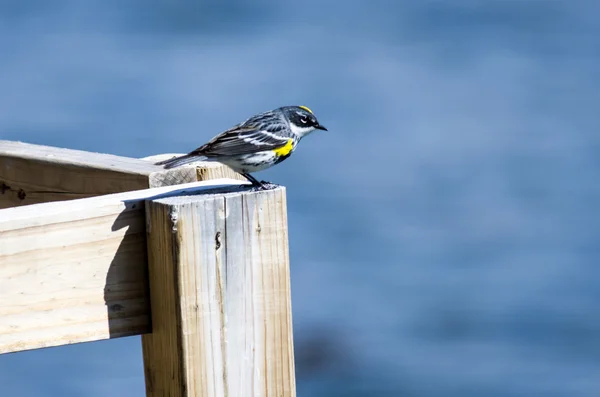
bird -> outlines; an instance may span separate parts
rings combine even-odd
[[[272,110],[257,114],[217,135],[205,144],[184,155],[155,163],[166,169],[174,168],[198,161],[216,161],[226,165],[246,178],[254,187],[265,188],[268,182],[261,182],[254,178],[251,173],[259,172],[280,163],[291,156],[301,139],[316,130],[328,131],[319,122],[311,109],[306,106],[284,106]]]

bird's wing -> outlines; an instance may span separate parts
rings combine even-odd
[[[238,155],[249,154],[267,150],[272,150],[284,146],[290,138],[286,133],[287,129],[287,125],[283,124],[263,125],[255,125],[245,122],[226,131],[220,134],[204,145],[193,151],[194,154],[209,156]]]

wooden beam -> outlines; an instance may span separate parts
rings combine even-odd
[[[213,195],[190,196],[155,200],[147,204],[149,275],[153,332],[142,336],[147,396],[202,396],[211,397],[242,396],[247,397],[270,396],[286,397],[295,396],[287,224],[285,189],[280,187],[274,190]]]
[[[3,353],[146,333],[150,331],[147,283],[147,255],[144,201],[151,198],[201,191],[219,186],[234,186],[237,190],[240,184],[238,180],[222,179],[183,185],[171,186],[63,202],[55,202],[0,210],[0,353]]]
[[[218,163],[198,163],[198,167],[182,167],[171,170],[164,170],[152,162],[166,156],[154,156],[145,160],[74,150],[7,141],[0,141],[0,209],[16,206],[46,202],[67,200],[191,182],[201,180],[224,178],[244,179],[229,168]]]

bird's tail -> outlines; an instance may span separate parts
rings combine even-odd
[[[206,156],[197,155],[197,154],[190,153],[185,155],[162,161],[155,163],[155,165],[162,165],[166,169],[178,167],[187,164],[198,161],[203,161],[207,159]]]

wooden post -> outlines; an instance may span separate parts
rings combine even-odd
[[[257,397],[262,396],[290,397],[295,395],[287,225],[285,189],[280,187],[273,190],[253,192],[247,191],[168,198],[146,202],[147,231],[152,333],[142,336],[147,396]]]

